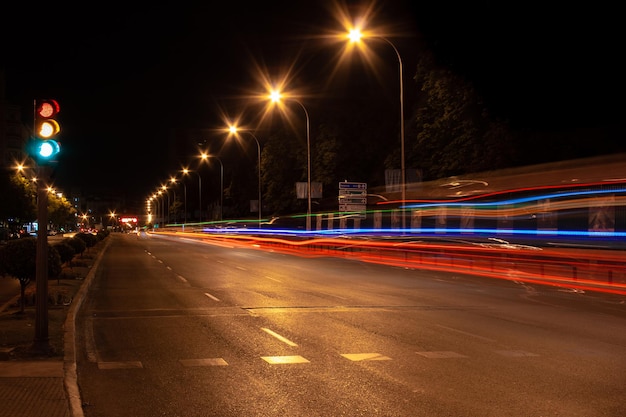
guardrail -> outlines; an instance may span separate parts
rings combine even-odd
[[[415,269],[452,272],[530,283],[545,284],[581,291],[598,291],[626,295],[626,260],[623,252],[609,250],[562,248],[542,248],[526,245],[515,245],[504,242],[479,243],[431,242],[397,238],[387,239],[328,237],[278,237],[258,235],[251,231],[247,233],[190,233],[179,231],[162,231],[158,234],[191,237],[210,243],[249,247],[264,250],[270,250],[296,254],[300,256],[327,256],[357,259],[361,261]]]

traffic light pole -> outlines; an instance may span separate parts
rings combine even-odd
[[[48,213],[47,207],[48,203],[48,191],[46,187],[49,177],[49,167],[44,166],[40,166],[38,176],[40,179],[37,183],[37,203],[38,223],[36,253],[36,304],[35,331],[34,348],[39,351],[48,351],[50,348],[49,343],[48,320],[48,247],[47,235]]]

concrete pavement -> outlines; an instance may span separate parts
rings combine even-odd
[[[8,357],[8,351],[0,351],[0,417],[84,417],[77,379],[76,366],[75,321],[76,314],[92,281],[101,259],[112,239],[107,238],[103,249],[99,253],[81,287],[75,296],[64,323],[64,359],[46,360],[2,360],[4,356]],[[0,281],[0,312],[4,311],[13,301],[15,288],[10,287],[18,281],[4,277]],[[17,294],[19,294],[19,283],[17,283]]]

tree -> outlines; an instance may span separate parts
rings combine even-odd
[[[425,53],[417,67],[415,80],[421,97],[417,108],[410,122],[412,135],[407,137],[407,165],[421,169],[425,180],[502,168],[510,165],[513,158],[513,141],[506,122],[492,119],[476,90],[462,78],[446,68],[436,66],[432,58]]]
[[[324,191],[330,187],[335,188],[337,180],[337,174],[339,159],[339,138],[338,129],[336,125],[331,126],[327,124],[321,124],[314,142],[315,156],[312,160],[312,181],[322,182]]]
[[[9,242],[0,249],[0,270],[5,274],[13,277],[19,280],[20,284],[21,299],[20,312],[23,313],[25,305],[25,291],[28,284],[36,279],[36,260],[37,238],[23,238]],[[61,262],[60,255],[54,247],[48,244],[48,278],[56,278],[61,272]]]
[[[306,146],[301,146],[300,142],[285,130],[280,130],[269,137],[264,146],[262,154],[261,167],[262,183],[265,189],[264,193],[267,211],[275,215],[303,211],[305,203],[297,201],[296,188],[296,182],[306,181]]]
[[[180,199],[176,198],[171,204],[169,208],[170,210],[170,214],[172,218],[171,220],[175,223],[177,223],[181,221],[179,214],[183,212],[184,208],[183,209],[183,204]]]
[[[50,193],[48,197],[48,217],[50,223],[65,228],[69,224],[73,224],[76,210],[72,205],[65,197]]]
[[[33,222],[36,218],[36,188],[33,183],[18,173],[11,175],[0,175],[0,194],[2,197],[0,200],[0,220],[5,221],[9,221],[14,226],[19,227],[24,223]]]

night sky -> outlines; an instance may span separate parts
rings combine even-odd
[[[316,112],[324,108],[323,101],[343,92],[339,77],[334,84],[326,79],[336,65],[336,50],[330,50],[321,35],[341,30],[334,1],[234,1],[224,2],[182,2],[142,7],[113,2],[81,8],[70,6],[39,11],[30,4],[2,6],[2,59],[0,69],[4,69],[8,102],[22,106],[25,116],[30,114],[34,97],[56,98],[61,106],[63,154],[54,175],[59,187],[81,186],[110,187],[138,195],[142,200],[154,186],[169,176],[166,151],[170,129],[221,127],[220,111],[237,115],[246,95],[264,92],[254,74],[257,67],[276,73],[289,66],[296,86],[317,98]],[[547,6],[543,2],[443,1],[432,2],[388,0],[375,3],[357,2],[341,3],[350,14],[368,8],[378,25],[383,25],[403,58],[406,84],[411,81],[420,48],[429,48],[441,64],[447,66],[474,85],[493,114],[509,120],[515,128],[527,131],[574,131],[594,128],[617,133],[607,139],[624,143],[624,74],[623,54],[624,28],[615,5],[599,2],[576,5],[570,2]],[[350,69],[351,82],[393,92],[397,82],[393,78],[385,88],[375,82],[365,67]],[[395,57],[381,49],[380,54],[391,78],[398,72]],[[353,79],[363,77],[361,84]]]

